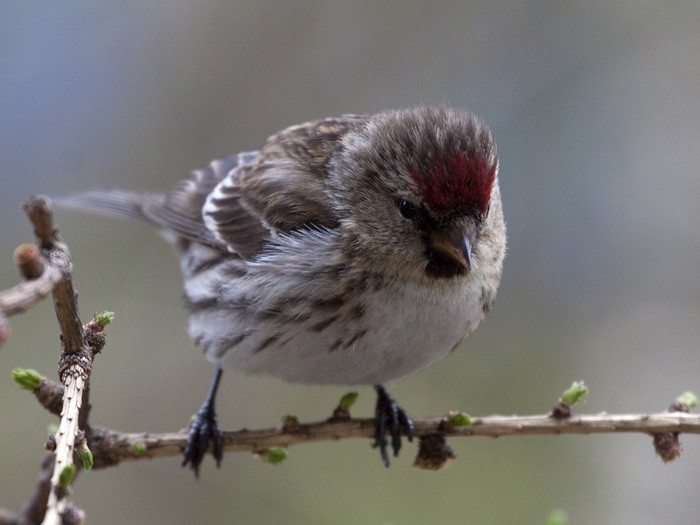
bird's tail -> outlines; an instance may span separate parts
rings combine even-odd
[[[149,220],[145,214],[143,207],[145,202],[162,199],[163,195],[133,192],[121,190],[104,190],[100,191],[91,191],[69,196],[51,198],[57,207],[83,211],[107,217],[121,219],[132,219]]]

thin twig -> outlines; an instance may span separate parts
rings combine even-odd
[[[69,250],[58,234],[58,230],[53,221],[53,205],[47,197],[41,196],[36,196],[28,199],[23,203],[23,207],[32,222],[43,254],[51,266],[57,267],[62,274],[61,279],[55,284],[52,291],[55,310],[61,331],[64,352],[72,353],[85,349],[83,327],[78,314],[76,297],[72,282],[72,263]]]
[[[63,272],[58,268],[48,263],[40,251],[35,245],[22,245],[15,252],[15,260],[19,270],[25,281],[14,287],[0,292],[0,345],[9,338],[11,331],[7,318],[13,315],[24,313],[31,307],[46,297],[63,278]]]
[[[50,294],[57,282],[61,281],[62,275],[60,270],[53,266],[49,266],[39,278],[29,281],[22,282],[14,287],[0,292],[0,311],[7,317],[26,312],[27,310]]]
[[[53,293],[56,312],[61,329],[62,339],[69,352],[76,351],[82,348],[82,325],[79,319],[71,277],[72,265],[69,252],[59,235],[53,221],[53,206],[47,197],[37,196],[27,199],[23,204],[23,208],[32,222],[38,242],[39,250],[28,257],[43,258],[34,262],[45,269],[40,275],[29,279],[10,289],[0,292],[0,343],[9,335],[6,318],[26,311],[49,294]]]
[[[43,288],[31,288],[36,292],[31,295],[24,293],[25,301],[29,301],[28,297],[37,298],[51,285],[55,312],[60,327],[62,347],[59,362],[59,374],[63,387],[63,399],[59,429],[56,435],[55,462],[51,482],[51,488],[43,524],[59,524],[60,516],[67,502],[65,486],[61,488],[60,478],[65,469],[73,465],[73,455],[83,397],[92,366],[93,354],[85,343],[84,330],[79,317],[75,292],[72,282],[72,264],[69,250],[58,234],[58,230],[53,221],[53,205],[47,197],[37,196],[28,199],[22,205],[34,227],[41,255],[45,258],[44,271],[32,284],[45,278],[46,284]],[[30,250],[24,250],[25,258],[34,256]],[[50,279],[45,276],[51,274]]]
[[[475,436],[496,437],[526,435],[547,435],[613,433],[638,433],[651,434],[669,432],[700,434],[700,414],[666,413],[614,415],[605,414],[576,416],[563,420],[556,420],[547,415],[521,416],[491,416],[474,419],[470,426],[452,427],[442,418],[414,419],[416,437],[441,434],[447,437],[468,437]],[[286,447],[297,444],[351,438],[374,438],[375,420],[368,418],[336,422],[323,421],[314,423],[294,425],[292,430],[281,427],[253,430],[230,431],[221,433],[225,451],[245,451],[254,452],[276,447]],[[180,456],[189,438],[187,432],[155,434],[151,433],[126,433],[100,428],[93,428],[88,444],[94,455],[95,468],[115,465],[125,460],[173,456]]]
[[[550,414],[527,416],[490,416],[471,419],[471,424],[466,426],[452,426],[449,417],[419,419],[415,420],[415,434],[418,438],[438,433],[447,437],[539,435],[611,433],[646,433],[651,435],[684,433],[691,434],[700,434],[700,415],[687,413],[688,406],[679,412],[678,399],[669,412],[616,415],[606,414],[571,416],[561,419]],[[273,447],[285,447],[296,444],[348,438],[374,438],[375,419],[351,419],[347,410],[342,417],[337,417],[338,410],[326,421],[304,424],[289,416],[280,427],[264,429],[221,432],[225,451],[256,451]],[[88,434],[88,443],[95,456],[95,467],[103,467],[113,465],[125,460],[180,455],[187,442],[188,436],[186,431],[159,434],[149,433],[125,433],[102,428],[92,428]],[[45,378],[33,391],[42,406],[57,416],[56,407],[62,400],[63,387]]]
[[[37,493],[44,494],[43,504],[38,506],[36,496],[29,501],[33,514],[31,521],[35,523],[43,518],[44,523],[59,524],[63,510],[66,506],[68,490],[59,487],[59,479],[66,466],[72,465],[75,440],[79,427],[87,428],[89,377],[95,350],[91,342],[102,337],[93,333],[90,344],[86,342],[84,328],[79,317],[75,291],[72,284],[72,264],[69,250],[59,235],[53,219],[53,205],[47,197],[33,195],[23,203],[23,207],[33,225],[38,245],[22,245],[15,250],[15,258],[20,274],[26,281],[10,289],[0,292],[0,344],[11,335],[7,317],[25,312],[51,292],[61,335],[61,355],[59,361],[59,374],[62,386],[45,379],[39,387],[34,389],[42,404],[54,413],[60,408],[61,421],[55,439],[55,453],[52,458],[53,471],[49,483],[45,469],[37,486]],[[3,521],[9,514],[3,512],[0,517]]]

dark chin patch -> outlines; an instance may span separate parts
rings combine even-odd
[[[465,267],[451,260],[441,257],[434,252],[428,251],[427,255],[429,261],[425,271],[428,276],[438,279],[446,279],[458,276],[466,275],[468,271]]]

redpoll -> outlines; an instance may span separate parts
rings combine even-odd
[[[223,366],[249,373],[273,375],[293,382],[324,384],[371,384],[378,392],[375,444],[388,466],[386,432],[390,432],[394,456],[399,452],[402,434],[413,437],[413,422],[380,385],[414,373],[449,354],[479,323],[491,307],[500,280],[505,249],[505,230],[497,177],[498,163],[495,145],[487,126],[470,113],[442,107],[421,107],[366,116],[351,115],[292,126],[271,137],[259,151],[243,153],[215,161],[166,194],[140,194],[121,191],[93,192],[59,200],[59,204],[113,216],[143,219],[157,226],[178,247],[184,276],[190,335],[218,368],[209,395],[192,425],[184,463],[197,470],[210,444],[218,464],[223,453],[214,408],[214,399]]]

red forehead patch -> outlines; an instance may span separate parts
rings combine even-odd
[[[452,157],[438,159],[427,173],[413,172],[412,177],[422,193],[423,198],[430,208],[437,212],[442,212],[454,209],[470,207],[482,213],[486,212],[490,200],[491,190],[495,180],[496,164],[489,165],[483,157],[477,155],[469,159],[464,152],[460,152]]]

